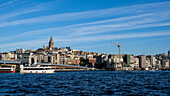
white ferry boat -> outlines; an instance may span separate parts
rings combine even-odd
[[[56,73],[54,72],[55,70],[50,67],[39,67],[41,66],[33,67],[24,67],[22,64],[21,67],[20,73]]]
[[[1,65],[0,68],[0,73],[15,73],[16,71],[16,70],[15,66],[11,66]]]

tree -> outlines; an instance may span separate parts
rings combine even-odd
[[[82,56],[80,59],[80,66],[85,66],[85,60]]]

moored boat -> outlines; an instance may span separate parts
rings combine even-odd
[[[0,68],[0,73],[15,73],[16,71],[16,70],[15,66],[11,66],[1,65]]]
[[[21,66],[20,74],[21,73],[54,73],[55,70],[50,67],[42,67],[38,66],[36,67],[27,67]]]

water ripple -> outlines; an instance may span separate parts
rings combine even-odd
[[[112,71],[86,71],[82,72],[57,72],[54,74],[30,74],[8,73],[4,73],[0,74],[0,95],[79,95],[131,95],[157,95],[168,96],[170,93],[169,79],[170,73],[169,71],[148,72],[144,71],[135,72],[131,71],[132,72],[122,71],[118,72]]]

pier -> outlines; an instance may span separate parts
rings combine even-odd
[[[39,65],[43,67],[48,67],[46,66],[51,67],[54,69],[56,70],[54,71],[85,71],[90,69],[87,67],[80,66],[70,65],[56,64],[42,63],[38,63],[34,65],[37,66]],[[20,65],[21,65],[23,64],[19,61],[4,61],[0,60],[0,65],[4,65],[11,66],[11,65],[16,66],[16,71],[19,72],[20,70]]]
[[[52,67],[52,68],[56,70],[54,71],[85,71],[90,69],[87,67],[80,66],[70,65],[56,64],[40,63],[38,63],[38,65],[46,67],[47,66]]]

